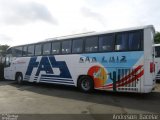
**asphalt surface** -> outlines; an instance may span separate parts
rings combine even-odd
[[[148,114],[146,113],[153,114],[151,113],[156,114],[156,113],[160,114],[160,83],[157,83],[156,88],[152,93],[146,94],[123,93],[117,93],[102,91],[95,91],[92,93],[88,94],[80,92],[79,90],[73,87],[56,85],[48,84],[39,84],[27,83],[23,85],[19,85],[17,84],[13,81],[0,81],[0,114],[12,113],[17,114],[84,114],[120,114],[118,113],[127,114]]]

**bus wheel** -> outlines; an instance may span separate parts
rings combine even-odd
[[[18,84],[23,84],[23,77],[21,73],[18,73],[16,76],[16,80]]]
[[[92,78],[88,76],[84,76],[80,77],[80,79],[78,81],[78,87],[81,91],[86,92],[91,92],[94,88],[94,84]]]

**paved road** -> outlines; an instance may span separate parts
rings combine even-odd
[[[34,84],[28,83],[24,85],[17,85],[15,82],[11,81],[0,81],[0,113],[32,114],[98,114],[133,113],[160,113],[160,83],[156,85],[156,90],[153,92],[149,94],[117,93],[101,91],[95,91],[94,93],[88,94],[83,93],[79,92],[76,88],[63,86],[59,86],[47,84]]]

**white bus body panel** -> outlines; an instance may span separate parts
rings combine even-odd
[[[150,28],[145,28],[144,31],[144,76],[143,85],[142,85],[144,88],[142,92],[147,92],[151,91],[151,88],[152,90],[154,85],[155,87],[155,72],[150,73],[150,64],[153,63],[154,63],[154,48],[152,46],[154,43],[154,29]]]

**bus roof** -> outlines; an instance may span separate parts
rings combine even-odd
[[[153,25],[145,25],[147,26],[142,26],[134,27],[126,28],[114,30],[110,30],[101,32],[90,32],[79,34],[75,34],[71,35],[63,36],[52,38],[46,39],[45,41],[59,40],[68,39],[76,38],[89,36],[92,35],[97,35],[102,34],[113,33],[127,31],[135,30],[148,28],[152,28],[153,30],[153,32],[154,30],[155,32],[154,27]]]
[[[90,36],[94,35],[92,36],[97,35],[111,33],[121,32],[126,31],[136,30],[141,29],[150,28],[155,32],[154,26],[152,25],[146,25],[144,26],[133,27],[127,28],[114,30],[110,30],[101,32],[95,32],[95,31],[83,33],[70,35],[63,36],[51,38],[45,39],[45,40],[34,43],[27,44],[15,46],[12,47],[24,46],[25,45],[35,44],[47,42],[51,41],[55,41],[69,39],[77,38]]]

